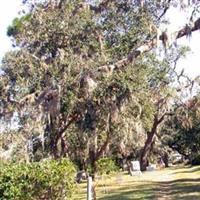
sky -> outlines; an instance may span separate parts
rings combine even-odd
[[[11,23],[14,18],[17,17],[19,11],[21,7],[20,8],[21,2],[23,0],[1,0],[0,3],[0,59],[2,58],[5,53],[6,52],[11,49],[12,45],[11,44],[10,38],[8,38],[6,34],[7,30],[7,28]]]
[[[0,3],[0,60],[1,60],[3,56],[7,51],[12,49],[12,44],[10,39],[6,35],[7,28],[14,18],[18,16],[18,13],[22,6],[21,4],[22,0],[1,0]],[[184,67],[186,73],[192,78],[196,76],[200,75],[200,66],[199,62],[200,54],[200,31],[195,31],[190,39],[183,38],[178,40],[178,44],[188,45],[191,49],[191,51],[188,55],[186,59],[183,59],[178,62],[178,68],[180,72]],[[170,30],[168,30],[173,32],[173,31],[184,26],[185,24],[185,20],[188,18],[189,14],[181,12],[181,11],[176,9],[172,9],[168,12],[167,16],[173,19],[170,21],[174,22],[170,25]]]
[[[200,64],[199,60],[200,56],[200,31],[196,31],[192,33],[192,37],[188,38],[184,37],[180,39],[177,40],[177,44],[189,46],[191,48],[191,52],[189,52],[185,59],[183,59],[179,60],[177,68],[180,72],[184,68],[186,74],[187,74],[192,78],[193,78],[200,75]],[[173,9],[170,9],[166,16],[171,22],[170,26],[168,26],[169,32],[173,32],[179,30],[184,27],[187,21],[189,21],[189,20],[191,16],[191,10],[187,12],[181,11],[182,10],[175,8],[171,8]],[[200,13],[197,17],[198,18],[200,17]]]

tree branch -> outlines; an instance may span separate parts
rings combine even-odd
[[[162,13],[158,18],[158,21],[162,20],[161,19],[166,13],[170,7],[171,0],[168,0],[167,4]]]
[[[187,24],[185,27],[178,31],[178,33],[176,37],[176,39],[179,39],[180,38],[188,35],[188,29]],[[194,22],[192,27],[190,27],[191,32],[193,32],[199,30],[200,30],[200,18],[199,18]]]
[[[106,140],[99,150],[97,152],[95,156],[96,160],[98,160],[101,155],[102,157],[103,152],[105,151],[107,147],[110,142],[110,136],[108,133],[107,136]]]
[[[114,2],[116,1],[114,0],[104,0],[100,3],[99,4],[98,6],[94,6],[90,5],[90,9],[96,13],[100,13],[106,9],[109,3]]]
[[[66,117],[65,121],[63,121],[63,123],[61,127],[59,128],[58,137],[59,139],[62,135],[72,123],[80,117],[81,116],[77,113],[74,113],[76,114],[72,114],[71,116]]]
[[[126,67],[126,66],[132,62],[139,56],[143,53],[147,52],[151,50],[156,47],[157,43],[157,39],[158,37],[161,41],[162,39],[159,37],[155,36],[153,39],[144,44],[137,48],[132,50],[128,55],[115,63],[98,67],[94,72],[96,71],[107,74],[112,74],[112,72],[117,70],[121,70]],[[181,38],[185,36],[187,36],[188,32],[186,27],[183,28],[176,32],[177,33],[175,39],[175,40]],[[193,32],[199,30],[200,30],[200,18],[196,20],[191,28],[192,33]]]

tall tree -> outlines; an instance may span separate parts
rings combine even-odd
[[[150,53],[157,47],[158,41],[162,41],[166,49],[169,36],[164,32],[160,32],[159,27],[163,22],[163,17],[167,11],[177,1],[124,1],[103,0],[101,1],[65,0],[27,1],[23,3],[29,7],[29,12],[22,17],[15,19],[8,29],[8,34],[12,39],[14,45],[18,47],[15,51],[10,52],[5,55],[2,65],[3,74],[1,78],[1,116],[8,117],[17,111],[21,129],[31,136],[37,132],[36,126],[42,128],[43,138],[46,142],[45,146],[55,159],[68,153],[67,131],[75,128],[82,133],[86,132],[91,139],[89,143],[90,161],[94,166],[98,159],[105,151],[115,132],[115,126],[120,118],[123,106],[127,109],[133,108],[132,118],[139,116],[143,101],[139,97],[146,94],[150,104],[155,100],[149,95],[156,82],[153,77],[154,73],[149,74],[149,69],[152,73],[152,66],[156,66],[157,61]],[[190,35],[192,31],[200,29],[200,18],[176,32],[175,39]],[[162,116],[155,121],[160,122]],[[141,84],[140,78],[146,83]],[[151,143],[153,137],[149,135]],[[150,67],[147,61],[152,62]],[[157,71],[162,72],[162,67]]]

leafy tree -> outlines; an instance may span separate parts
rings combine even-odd
[[[62,0],[37,1],[33,3],[27,0],[23,2],[29,7],[29,12],[24,17],[14,20],[12,25],[8,29],[8,35],[12,37],[14,45],[19,48],[14,51],[7,53],[3,59],[2,68],[4,73],[1,77],[1,116],[9,118],[13,113],[17,112],[21,131],[30,139],[39,135],[41,136],[46,154],[58,158],[70,153],[75,154],[72,149],[84,148],[95,173],[97,161],[104,153],[113,139],[117,137],[119,130],[115,127],[123,127],[124,121],[122,116],[129,116],[130,121],[141,120],[144,128],[148,135],[141,158],[141,165],[145,168],[152,141],[158,127],[167,113],[164,108],[169,96],[167,89],[170,85],[169,68],[171,63],[166,60],[160,62],[152,54],[157,45],[158,41],[162,41],[163,45],[167,49],[168,37],[165,32],[159,33],[159,27],[163,22],[163,17],[173,3],[181,4],[176,1],[123,1],[104,0],[100,1]],[[200,19],[176,32],[175,39],[190,35],[194,31],[200,28]]]
[[[200,147],[199,142],[200,142],[199,121],[199,94],[191,99],[187,100],[183,105],[177,107],[176,115],[171,118],[167,121],[164,130],[163,128],[164,135],[166,135],[162,140],[173,149],[177,151],[181,154],[192,163],[197,164],[199,164]]]

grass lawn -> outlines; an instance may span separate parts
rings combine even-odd
[[[97,197],[98,200],[180,200],[200,200],[200,166],[193,167],[185,166],[187,167],[182,167],[173,167],[166,169],[155,171],[149,172],[145,172],[140,176],[131,176],[126,173],[120,173],[113,175],[110,177],[104,177],[100,180],[96,181],[96,185]],[[77,191],[74,199],[81,200],[86,200],[86,183],[82,183],[77,185]]]

